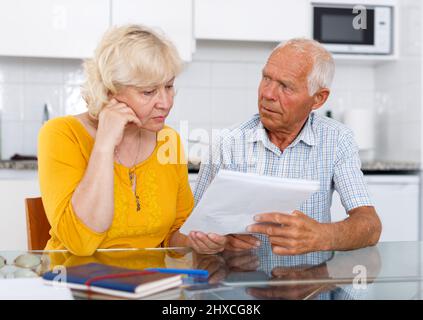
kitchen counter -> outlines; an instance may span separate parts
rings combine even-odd
[[[362,162],[362,170],[364,174],[372,174],[376,175],[380,174],[384,175],[388,174],[393,175],[405,175],[410,174],[412,175],[419,174],[421,165],[417,162],[407,162],[385,161],[375,161],[371,162]]]
[[[0,160],[0,170],[4,169],[21,170],[37,170],[38,166],[36,160],[18,160],[20,161],[14,160]]]
[[[390,174],[402,175],[413,174],[418,174],[420,170],[420,164],[415,162],[389,162],[377,161],[375,162],[368,162],[370,163],[363,162],[362,167],[362,171],[366,174],[379,174],[383,175]],[[0,160],[0,172],[2,169],[23,170],[37,170],[38,166],[36,160]],[[189,162],[188,165],[188,171],[193,174],[198,173],[201,165],[202,164]]]
[[[369,175],[416,175],[420,173],[420,163],[416,162],[403,162],[381,161],[376,161],[372,162],[362,162],[362,170],[364,174]],[[188,162],[188,169],[189,173],[193,174],[198,173],[200,168],[201,164]]]

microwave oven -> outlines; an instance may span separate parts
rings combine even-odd
[[[354,5],[340,4],[320,4],[313,3],[313,38],[323,44],[331,53],[350,54],[389,55],[393,53],[394,21],[394,16],[393,7],[389,6],[372,6],[354,7]]]

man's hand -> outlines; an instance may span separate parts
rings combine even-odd
[[[234,251],[241,251],[254,249],[258,248],[261,244],[260,240],[258,239],[254,236],[246,234],[230,234],[226,236],[227,238],[226,247],[225,245],[225,250]]]
[[[272,250],[275,254],[282,255],[297,255],[315,251],[321,251],[328,250],[331,246],[331,239],[327,225],[318,222],[299,211],[295,211],[291,214],[279,213],[268,213],[256,215],[255,219],[258,223],[249,226],[247,230],[250,232],[262,233],[268,235],[270,243],[272,244]]]

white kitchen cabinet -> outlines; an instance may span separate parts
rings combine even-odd
[[[254,0],[195,0],[195,33],[196,39],[232,40],[257,41],[271,41],[278,42],[295,37],[311,37],[311,6],[309,0],[264,0],[260,1]]]
[[[193,31],[193,0],[157,0],[153,1],[149,0],[112,0],[112,25],[120,25],[130,23],[143,24],[165,33],[166,36],[174,43],[178,50],[181,57],[184,61],[190,61],[195,48],[195,43]]]
[[[383,229],[380,241],[419,241],[419,180],[418,176],[398,176],[394,175],[390,176],[385,175],[377,176],[366,176],[366,178],[371,198],[374,203],[377,212],[381,220]],[[339,196],[335,191],[331,211],[333,221],[339,221],[345,219],[347,216],[340,200]]]
[[[24,170],[0,170],[0,250],[27,250],[27,234],[26,217],[24,199],[28,197],[39,197],[40,193],[36,171]]]
[[[62,58],[84,58],[92,56],[94,50],[102,35],[109,28],[110,18],[110,0],[36,0],[2,0],[0,4],[0,55],[15,56],[49,57]]]

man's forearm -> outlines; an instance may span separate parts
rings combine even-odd
[[[327,244],[321,243],[325,246],[324,250],[350,250],[375,245],[379,240],[382,228],[381,223],[374,208],[375,207],[360,207],[350,211],[348,218],[342,221],[325,225],[327,241]]]

